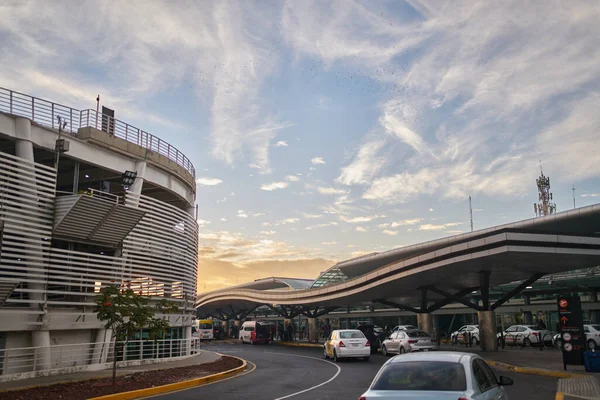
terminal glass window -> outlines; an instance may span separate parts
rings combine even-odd
[[[316,280],[312,285],[311,288],[316,288],[328,286],[337,283],[347,280],[348,278],[338,267],[333,267],[328,270],[322,273]]]

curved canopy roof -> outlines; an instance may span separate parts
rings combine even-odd
[[[600,205],[594,205],[552,215],[513,223],[365,256],[336,264],[336,268],[349,278],[330,285],[303,290],[262,292],[245,287],[235,287],[198,295],[197,304],[201,312],[210,312],[220,307],[229,306],[246,309],[261,304],[301,305],[309,307],[345,306],[381,299],[391,299],[399,303],[410,305],[419,304],[422,287],[433,287],[448,292],[452,292],[479,287],[480,271],[490,271],[490,285],[494,286],[529,278],[536,274],[556,273],[582,268],[594,267],[600,263]]]

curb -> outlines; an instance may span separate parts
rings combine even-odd
[[[564,371],[559,371],[537,368],[521,367],[496,361],[486,360],[487,364],[493,366],[501,368],[518,373],[528,374],[547,377],[560,378],[576,378],[581,377],[586,375],[576,373],[572,373]]]
[[[230,357],[238,359],[242,361],[242,365],[233,369],[215,374],[203,377],[165,385],[125,392],[111,394],[93,398],[88,399],[90,400],[126,400],[150,396],[172,392],[190,388],[204,384],[221,380],[236,374],[244,370],[247,366],[246,360],[234,356],[228,355]]]

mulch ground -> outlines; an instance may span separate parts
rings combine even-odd
[[[135,390],[169,384],[201,377],[229,370],[241,366],[243,361],[232,357],[222,356],[221,360],[211,363],[194,366],[149,371],[134,373],[129,375],[117,376],[116,386],[112,386],[112,378],[104,378],[40,387],[24,390],[0,392],[0,400],[48,400],[52,399],[71,400],[83,400],[110,394]]]

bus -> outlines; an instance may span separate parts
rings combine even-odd
[[[197,320],[197,324],[198,336],[201,340],[211,340],[214,338],[213,333],[213,321],[209,319],[207,320]]]

